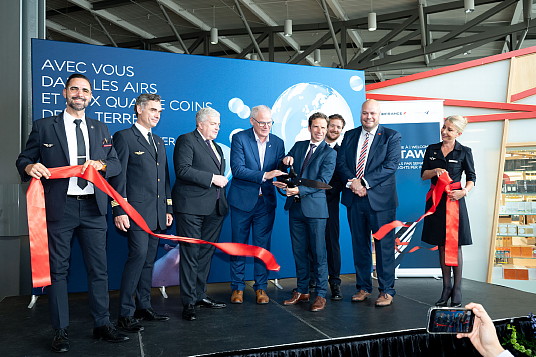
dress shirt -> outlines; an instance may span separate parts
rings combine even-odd
[[[358,163],[361,150],[362,147],[364,143],[366,134],[367,132],[369,133],[367,150],[366,151],[366,159],[364,163],[363,172],[366,170],[366,165],[371,146],[378,128],[378,126],[376,126],[373,130],[368,132],[363,128],[360,135],[358,143],[357,151],[356,156],[356,168]],[[362,177],[365,184],[365,186],[368,190],[370,187],[367,181],[364,176]]]
[[[90,151],[89,146],[89,137],[87,125],[85,118],[85,116],[78,118],[72,116],[66,111],[64,111],[64,124],[68,147],[69,157],[69,163],[72,167],[78,165],[77,149],[76,126],[74,122],[75,119],[81,119],[80,127],[83,134],[86,150],[86,161],[90,159],[89,155]],[[69,180],[69,184],[67,194],[70,195],[81,195],[94,194],[94,187],[92,183],[88,181],[88,185],[83,189],[78,186],[78,177],[71,177]]]
[[[267,144],[269,141],[269,135],[264,142],[261,142],[261,141],[257,134],[253,131],[255,139],[257,143],[258,151],[259,155],[260,167],[261,171],[263,168],[264,161],[266,150]],[[263,173],[262,181],[263,183],[266,181],[265,176],[266,173]],[[259,194],[263,194],[260,188],[259,193]]]
[[[151,133],[152,135],[152,131],[147,129],[141,125],[136,122],[134,125],[136,126],[136,127],[141,133],[145,139],[149,144],[151,144],[148,137],[148,133]],[[157,150],[156,147],[156,143],[152,145],[155,147],[155,151]]]

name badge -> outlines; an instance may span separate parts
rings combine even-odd
[[[449,163],[458,163],[458,160],[449,160]]]

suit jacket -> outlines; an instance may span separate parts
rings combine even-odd
[[[334,172],[336,161],[337,153],[323,141],[322,141],[314,152],[307,166],[300,177],[328,183]],[[329,218],[326,197],[326,190],[316,189],[299,185],[299,194],[302,211],[305,217],[312,218]],[[301,172],[304,159],[309,148],[310,140],[296,142],[288,154],[294,158],[294,168],[296,172]],[[289,210],[294,202],[294,197],[288,197],[285,204],[285,209]]]
[[[225,165],[225,161],[222,149],[213,141],[221,160],[220,166],[211,155],[208,146],[204,141],[197,129],[192,132],[178,136],[175,146],[173,159],[176,178],[172,193],[174,211],[181,213],[196,215],[210,215],[214,209],[217,202],[219,215],[226,215],[228,211],[228,204],[226,199],[225,188],[223,189],[211,184],[213,175],[224,175]]]
[[[336,170],[335,171],[329,183],[329,184],[333,188],[326,191],[326,195],[328,203],[331,202],[338,202],[340,201],[340,197],[343,187],[344,189],[345,184],[340,177]],[[340,146],[341,145],[337,144],[332,148],[338,153]]]
[[[27,181],[31,178],[24,170],[27,165],[39,162],[48,168],[70,166],[67,138],[64,124],[63,113],[34,121],[25,149],[21,152],[16,162],[16,166],[23,181]],[[89,156],[91,160],[103,160],[107,163],[106,171],[100,173],[106,178],[118,175],[122,170],[115,150],[112,146],[112,140],[106,125],[96,120],[86,118],[89,140]],[[60,220],[63,215],[69,179],[42,179],[46,203],[47,220],[52,221]],[[103,215],[107,214],[108,197],[105,193],[95,187],[95,194],[99,212]]]
[[[400,148],[401,135],[396,131],[379,125],[368,154],[364,174],[364,178],[370,187],[367,191],[367,196],[369,200],[371,207],[374,211],[380,211],[390,209],[395,209],[398,205],[395,174],[400,162],[401,154],[401,146]],[[358,127],[347,132],[344,137],[337,159],[337,171],[344,183],[349,179],[355,178],[356,172],[357,144],[363,127]],[[350,207],[353,200],[359,198],[359,196],[351,192],[351,190],[345,187],[342,192],[342,197],[341,201],[345,206]]]
[[[243,211],[250,212],[255,206],[260,188],[266,204],[275,208],[277,203],[275,189],[271,179],[262,183],[263,173],[277,169],[278,165],[284,154],[284,143],[280,138],[272,134],[269,134],[269,140],[266,144],[266,149],[262,171],[260,164],[259,152],[253,129],[251,128],[235,134],[232,139],[230,164],[233,176],[228,194],[228,199],[229,205]]]
[[[172,213],[171,192],[166,152],[163,140],[158,136],[153,134],[153,139],[159,153],[155,156],[145,136],[133,125],[133,127],[116,132],[113,137],[114,146],[121,164],[121,174],[110,179],[111,184],[143,217],[151,230],[166,230],[166,213]],[[125,214],[124,210],[114,201],[112,201],[113,212],[114,216]],[[134,223],[132,229],[141,229]]]

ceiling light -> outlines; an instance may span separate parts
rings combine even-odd
[[[290,19],[286,19],[284,23],[284,36],[288,36],[286,37],[292,36],[292,20]]]
[[[376,14],[375,12],[370,12],[368,15],[368,30],[370,31],[374,31],[377,29]]]
[[[218,43],[218,29],[214,27],[210,29],[210,43],[214,45]]]
[[[314,63],[320,63],[321,61],[321,54],[320,49],[315,49],[314,52]]]
[[[464,4],[465,12],[468,13],[473,12],[475,9],[475,5],[474,0],[464,0]]]

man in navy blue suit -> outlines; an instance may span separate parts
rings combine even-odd
[[[339,301],[343,299],[340,287],[341,281],[340,277],[341,265],[341,260],[339,239],[340,235],[340,228],[339,209],[341,192],[344,184],[337,173],[335,171],[329,183],[332,188],[326,191],[327,202],[329,215],[327,222],[325,235],[327,255],[329,283],[332,295],[330,300]],[[329,116],[328,128],[325,140],[328,145],[338,152],[340,148],[338,141],[346,123],[343,117],[339,114],[333,114]]]
[[[356,271],[356,281],[357,293],[351,297],[353,302],[363,302],[372,292],[371,270],[372,264],[371,233],[377,231],[381,226],[394,220],[398,204],[395,175],[400,161],[400,147],[401,135],[396,131],[379,125],[380,113],[380,104],[374,100],[367,100],[362,104],[361,121],[362,126],[346,132],[337,159],[337,172],[347,184],[343,190],[341,202],[347,207],[347,214],[352,237],[354,263]],[[376,255],[376,268],[380,293],[375,303],[377,307],[391,305],[395,294],[394,284],[395,278],[395,259],[394,255],[395,233],[392,231],[381,240],[374,240]]]
[[[274,177],[284,173],[276,168],[284,155],[284,143],[280,138],[270,133],[273,122],[270,108],[263,105],[252,108],[250,119],[252,128],[236,133],[232,139],[230,164],[233,176],[228,194],[228,201],[231,213],[232,243],[247,243],[251,230],[252,244],[269,250],[277,203],[275,189],[272,183]],[[231,256],[231,286],[232,290],[231,303],[239,304],[243,302],[243,298],[246,258],[241,256]],[[261,261],[255,259],[254,270],[254,276],[255,282],[253,287],[256,293],[256,303],[261,304],[266,304],[270,301],[266,292],[268,277],[267,269]]]
[[[140,214],[153,232],[160,233],[172,224],[173,212],[169,174],[165,147],[162,139],[151,131],[158,124],[162,110],[161,99],[157,94],[142,93],[136,100],[134,110],[138,120],[132,127],[116,132],[113,137],[114,146],[121,164],[122,170],[121,174],[111,179],[110,183]],[[155,312],[151,306],[152,272],[157,253],[159,239],[143,230],[135,223],[131,221],[124,211],[114,199],[112,203],[115,227],[128,234],[128,257],[122,274],[120,294],[120,308],[118,322],[118,327],[127,332],[141,332],[144,328],[137,319],[149,321],[167,321],[169,317]]]
[[[284,301],[284,305],[294,305],[300,302],[308,302],[310,297],[309,291],[310,271],[310,258],[312,261],[316,283],[317,297],[310,307],[313,312],[325,309],[328,280],[328,274],[325,235],[326,222],[328,217],[328,211],[325,190],[301,186],[291,188],[280,182],[273,182],[278,187],[286,189],[287,197],[285,209],[289,211],[289,221],[291,240],[296,269],[297,281],[297,286],[291,298]],[[285,165],[293,165],[299,177],[327,183],[329,182],[334,172],[336,160],[336,153],[324,140],[327,131],[328,119],[325,114],[317,112],[309,117],[309,130],[311,134],[311,140],[297,142],[283,160]]]
[[[127,336],[119,333],[109,319],[109,305],[106,246],[108,196],[88,181],[78,178],[54,179],[48,180],[51,175],[49,168],[83,164],[82,173],[91,165],[106,178],[119,175],[121,168],[106,125],[98,121],[86,117],[85,110],[92,98],[92,89],[90,81],[84,75],[75,73],[69,77],[63,90],[63,95],[66,99],[66,109],[59,115],[41,119],[34,122],[25,148],[18,157],[16,164],[22,180],[27,181],[32,178],[41,179],[44,187],[51,280],[51,285],[48,290],[52,326],[55,332],[51,348],[54,352],[67,352],[70,347],[67,331],[69,316],[67,281],[72,242],[74,235],[78,237],[87,271],[89,303],[94,325],[93,334],[94,338],[103,339],[109,342],[120,342],[128,340]]]

